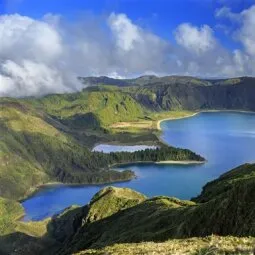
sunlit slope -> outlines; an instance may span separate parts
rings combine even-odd
[[[150,242],[130,243],[116,244],[112,246],[108,246],[104,248],[98,249],[91,249],[76,253],[74,255],[101,255],[105,254],[114,255],[141,255],[139,254],[148,255],[156,254],[163,255],[227,255],[253,255],[253,249],[255,238],[251,237],[235,237],[231,236],[223,237],[213,235],[204,238],[200,238],[176,239],[170,240],[163,242]]]
[[[15,231],[16,223],[15,223],[19,218],[23,216],[24,212],[23,207],[17,202],[12,200],[6,199],[0,197],[0,236],[2,236],[11,233]]]
[[[70,137],[45,121],[43,116],[28,105],[26,103],[2,98],[0,112],[0,127],[1,131],[0,148],[0,155],[1,159],[0,170],[0,196],[15,198],[21,197],[31,192],[34,187],[49,181],[54,181],[80,183],[100,182],[126,179],[130,178],[130,174],[107,171],[108,172],[100,171],[103,167],[107,168],[107,161],[103,160],[96,160],[92,158],[92,154],[87,149],[82,147],[78,144]]]
[[[41,101],[48,114],[56,117],[62,120],[64,124],[69,124],[76,127],[93,128],[108,127],[110,124],[121,121],[134,121],[144,117],[145,109],[135,100],[128,94],[118,90],[117,88],[104,88],[104,86],[92,89],[87,89],[79,93],[67,95],[54,95],[45,97]]]

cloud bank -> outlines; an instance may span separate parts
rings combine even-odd
[[[255,6],[238,13],[232,13],[231,9],[225,7],[216,11],[215,16],[218,20],[228,19],[238,23],[238,29],[232,34],[234,40],[241,42],[242,48],[230,51],[222,46],[215,36],[214,29],[205,24],[199,27],[186,23],[181,24],[173,31],[169,31],[175,37],[175,42],[171,43],[135,24],[124,14],[111,13],[107,18],[92,16],[76,23],[66,23],[60,16],[49,14],[38,20],[16,14],[0,16],[0,96],[14,96],[18,97],[31,96],[38,96],[50,93],[59,93],[79,90],[84,86],[77,81],[78,76],[106,75],[114,77],[129,77],[146,74],[170,75],[168,74],[190,75],[208,77],[216,77],[250,75],[255,75],[255,34],[254,30],[255,22]]]

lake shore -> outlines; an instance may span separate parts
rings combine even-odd
[[[191,161],[193,160],[187,161],[180,161],[166,160],[168,161],[164,161],[154,162],[157,164],[171,164],[184,165],[188,165],[199,164],[203,164],[207,162],[205,161]]]
[[[164,161],[139,161],[129,162],[116,164],[109,166],[112,168],[120,166],[130,165],[135,164],[160,164],[179,165],[188,165],[199,164],[203,164],[207,162],[206,160],[202,161],[190,160],[179,160],[181,161],[173,160],[166,160]]]
[[[120,180],[105,182],[87,183],[71,183],[53,182],[48,182],[43,184],[37,185],[38,186],[32,188],[28,194],[22,198],[17,201],[20,203],[22,203],[27,200],[34,196],[35,194],[44,189],[52,187],[61,186],[79,187],[86,186],[96,186],[111,185],[132,181],[132,180],[137,178],[137,177],[134,172],[133,175],[129,178],[127,178]]]
[[[194,116],[200,113],[201,112],[196,112],[194,113],[193,113],[187,116],[179,117],[175,117],[177,118],[173,117],[165,118],[157,121],[157,130],[162,131],[161,127],[161,123],[168,120],[175,120],[189,118]]]
[[[233,112],[240,113],[246,113],[255,114],[255,111],[237,110],[227,110],[221,109],[223,110],[204,110],[195,112],[187,116],[179,117],[175,117],[177,118],[173,117],[165,118],[157,121],[157,130],[162,131],[161,127],[161,123],[168,120],[175,120],[188,118],[193,117],[201,113],[212,112],[231,112],[235,113]]]

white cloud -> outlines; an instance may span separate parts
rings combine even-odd
[[[216,43],[216,41],[213,35],[213,31],[209,26],[205,25],[201,26],[200,28],[198,27],[192,26],[192,25],[188,23],[184,23],[180,25],[179,25],[175,33],[175,36],[177,43],[187,49],[188,51],[196,53],[198,55],[202,54],[208,51],[213,49]]]
[[[115,34],[117,46],[121,49],[125,51],[129,51],[133,49],[135,43],[142,43],[143,39],[141,36],[141,31],[139,31],[139,28],[130,21],[125,14],[121,14],[117,15],[114,13],[112,13],[109,18],[109,23],[111,29],[112,29],[114,36]]]
[[[231,21],[236,23],[237,27],[232,35],[235,40],[239,41],[243,45],[243,49],[238,49],[233,51],[233,65],[226,65],[223,70],[227,70],[227,73],[232,73],[234,72],[243,75],[255,75],[255,28],[254,30],[255,24],[255,4],[249,8],[239,13],[234,13],[230,8],[226,7],[222,7],[221,9],[217,10],[215,14],[217,18],[226,18]]]
[[[231,10],[231,8],[224,6],[223,7],[216,10],[215,14],[216,18],[225,18],[229,19],[233,21],[238,21],[238,18],[239,20],[238,14],[233,13]]]
[[[242,26],[238,33],[238,37],[239,39],[243,44],[247,53],[252,56],[255,57],[255,5],[250,8],[241,12],[239,16],[242,22]]]
[[[0,86],[0,94],[7,95],[14,95],[24,96],[35,95],[39,95],[43,92],[44,93],[54,92],[56,93],[60,91],[63,92],[67,92],[71,90],[64,86],[63,78],[58,71],[51,68],[41,63],[33,62],[29,60],[24,60],[19,64],[16,63],[10,60],[6,60],[1,66],[1,69],[3,74],[0,78],[5,86]]]
[[[43,95],[49,93],[58,93],[79,90],[83,85],[78,82],[76,76],[109,75],[115,77],[128,77],[145,74],[170,75],[168,74],[191,75],[213,77],[248,75],[255,75],[255,44],[254,25],[255,9],[251,8],[238,14],[240,19],[239,27],[236,33],[236,38],[242,42],[244,49],[231,51],[225,49],[215,37],[213,30],[207,24],[199,27],[186,23],[179,25],[175,31],[176,45],[167,41],[137,25],[124,14],[112,14],[105,18],[95,16],[85,17],[81,21],[72,23],[63,21],[62,17],[52,14],[45,15],[40,21],[20,15],[0,15],[0,96],[20,96]]]
[[[165,41],[153,34],[148,32],[132,23],[125,14],[111,14],[108,19],[103,21],[109,26],[109,31],[105,31],[102,27],[98,17],[94,17],[83,22],[72,24],[63,23],[60,16],[49,14],[45,15],[41,21],[16,14],[14,15],[6,15],[0,16],[0,77],[1,81],[0,86],[0,96],[18,96],[41,95],[53,92],[63,92],[80,89],[82,85],[73,78],[84,75],[109,75],[113,74],[116,77],[131,76],[153,71],[159,73],[163,70],[166,70],[166,59],[170,46]]]
[[[51,92],[63,92],[69,90],[69,85],[65,84],[63,80],[63,74],[60,70],[61,66],[61,59],[63,55],[64,49],[59,33],[47,23],[35,20],[15,14],[16,15],[6,15],[0,16],[0,81],[0,95],[19,96],[39,95]]]
[[[54,59],[60,55],[62,50],[61,39],[59,35],[51,26],[44,22],[34,20],[30,18],[21,16],[16,14],[17,15],[8,15],[0,16],[0,54],[1,58],[20,60],[31,57],[38,61],[43,61],[47,62]]]

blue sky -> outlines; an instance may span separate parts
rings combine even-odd
[[[54,92],[74,90],[79,88],[73,77],[80,75],[106,75],[114,77],[132,77],[145,74],[168,75],[189,75],[203,77],[229,77],[249,75],[255,76],[255,0],[0,0],[0,40],[0,94],[11,95],[17,93],[17,87],[27,95],[48,92]],[[49,85],[50,81],[57,81],[54,86]]]
[[[1,5],[0,13],[5,14],[17,13],[38,19],[47,13],[61,14],[67,19],[75,19],[75,17],[85,15],[84,13],[89,12],[98,15],[108,15],[113,12],[118,13],[124,13],[133,21],[142,26],[167,39],[172,39],[172,32],[180,23],[187,22],[197,26],[207,24],[212,27],[217,26],[218,22],[215,18],[215,10],[224,6],[230,6],[233,12],[239,12],[250,7],[255,1],[253,0],[0,0]],[[231,48],[231,43],[225,38],[224,33],[222,33],[216,29],[217,36],[222,39],[228,41],[227,43]]]

